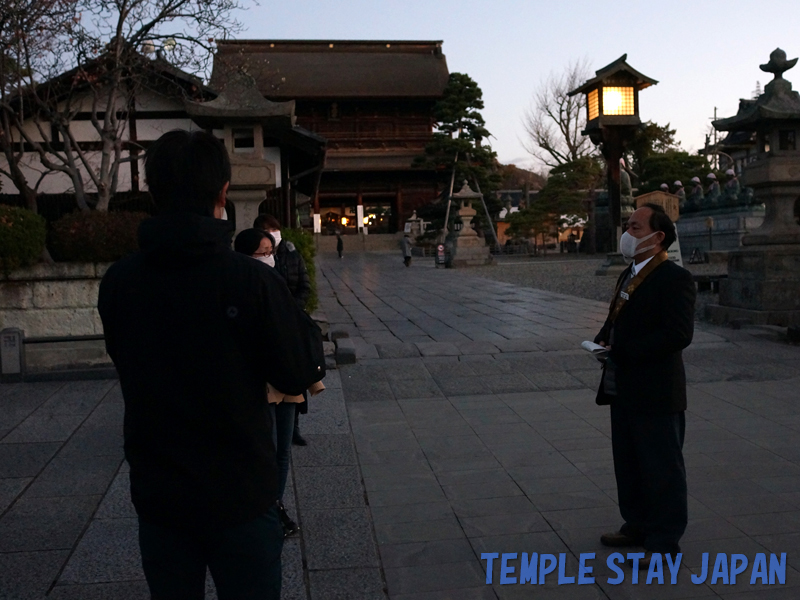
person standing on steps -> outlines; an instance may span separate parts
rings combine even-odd
[[[410,266],[412,258],[411,242],[409,234],[405,234],[401,241],[401,245],[405,267],[409,267]]]
[[[680,551],[680,541],[688,522],[686,473],[682,451],[685,433],[686,381],[682,352],[692,341],[696,291],[691,273],[669,260],[667,250],[676,239],[675,227],[662,207],[646,203],[631,215],[619,246],[622,255],[634,261],[620,276],[607,320],[594,341],[609,349],[596,402],[600,405],[610,405],[612,449],[620,513],[624,523],[618,531],[601,535],[601,543],[611,547],[642,546],[646,552],[637,567],[647,570],[653,553],[677,555]]]

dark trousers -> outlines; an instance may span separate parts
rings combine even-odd
[[[666,414],[642,414],[611,405],[612,446],[620,512],[625,522],[622,532],[642,539],[644,548],[652,552],[671,553],[680,552],[679,541],[685,530],[688,518],[686,474],[682,452],[685,433],[685,412]]]
[[[404,259],[404,263],[406,267],[408,267],[410,266],[412,257],[410,256],[405,256]]]
[[[153,600],[203,600],[205,595],[206,566],[210,571],[216,587],[219,600],[279,600],[281,588],[281,555],[283,544],[283,530],[276,508],[271,508],[266,514],[250,522],[214,533],[200,532],[190,535],[139,520],[139,540],[144,572]]]
[[[296,422],[296,411],[297,403],[283,402],[269,405],[271,415],[273,423],[273,440],[276,450],[276,458],[279,475],[279,494],[278,498],[282,501],[287,481],[291,456],[291,444]]]

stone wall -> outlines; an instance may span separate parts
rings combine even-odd
[[[760,227],[764,218],[764,207],[759,207],[735,209],[720,209],[682,215],[677,224],[682,254],[686,260],[696,247],[702,253],[710,250],[709,236],[706,221],[707,217],[712,217],[714,221],[712,236],[713,251],[729,251],[741,247],[741,239],[743,235]]]
[[[109,264],[73,263],[57,263],[52,265],[40,264],[33,267],[12,272],[7,276],[0,276],[0,328],[18,328],[24,331],[26,337],[44,337],[103,334],[102,324],[96,307],[100,281]]]

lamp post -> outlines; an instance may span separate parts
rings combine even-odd
[[[631,139],[641,125],[639,114],[639,91],[659,82],[642,74],[626,63],[627,54],[597,71],[596,76],[569,93],[569,97],[582,93],[586,95],[587,125],[582,134],[589,136],[591,141],[599,147],[607,166],[607,181],[609,197],[609,214],[612,222],[609,260],[597,274],[613,274],[620,269],[611,267],[624,265],[622,258],[616,252],[622,225],[620,199],[620,163],[626,143]]]

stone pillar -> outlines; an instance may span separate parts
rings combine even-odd
[[[260,205],[265,199],[267,194],[262,190],[230,190],[228,193],[228,199],[235,205],[236,223],[235,233],[237,234],[244,229],[252,228],[254,220],[259,215],[258,210]]]
[[[356,220],[357,224],[357,231],[362,232],[364,227],[363,220],[364,216],[363,203],[363,197],[360,189],[357,194]]]

